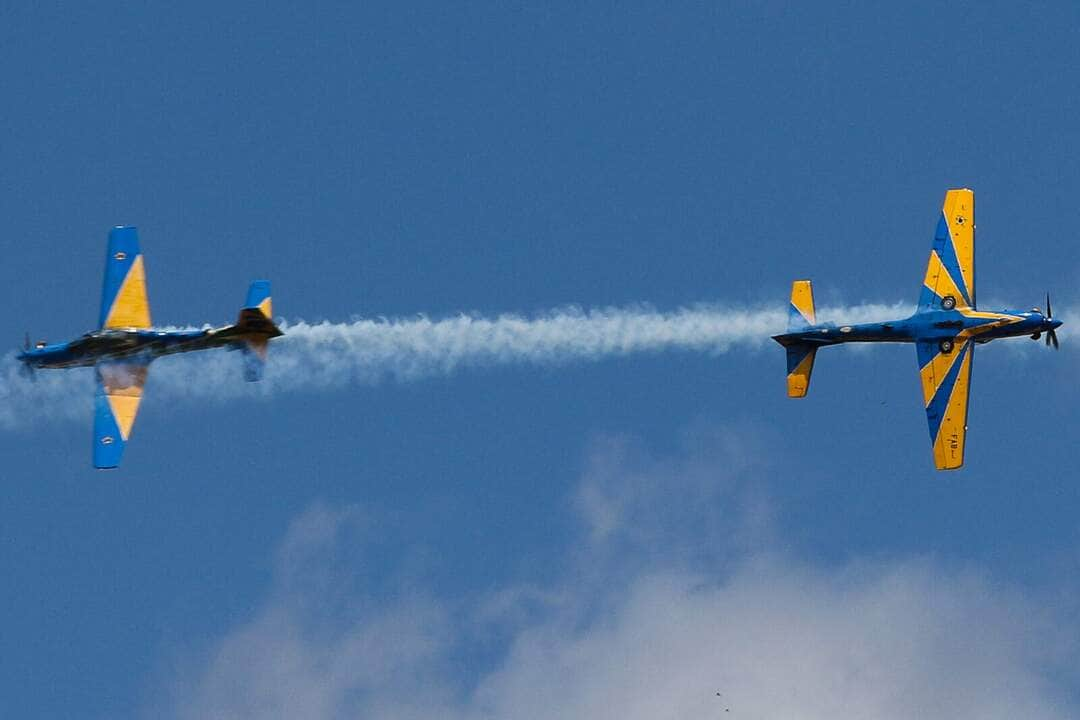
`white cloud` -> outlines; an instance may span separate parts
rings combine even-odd
[[[1042,677],[1038,634],[1027,620],[1031,609],[999,597],[979,578],[954,578],[926,564],[917,563],[823,572],[781,561],[752,561],[723,579],[701,575],[651,573],[632,580],[608,614],[579,629],[570,622],[556,622],[523,629],[501,669],[483,681],[469,708],[476,717],[555,718],[708,718],[729,707],[735,718],[909,718],[913,717],[1050,718],[1071,716]]]
[[[601,441],[587,467],[575,503],[584,525],[564,577],[549,586],[529,585],[529,578],[464,603],[439,599],[411,585],[376,597],[351,580],[366,521],[358,511],[316,505],[292,524],[278,555],[275,587],[254,617],[222,638],[179,697],[178,717],[223,718],[570,718],[914,718],[1063,718],[1077,715],[1059,672],[1075,654],[1073,622],[1042,610],[1038,599],[993,582],[976,571],[958,571],[926,559],[858,561],[839,567],[817,566],[782,553],[753,479],[768,471],[753,459],[761,455],[732,432],[688,432],[679,451],[658,458],[627,439]],[[465,662],[478,638],[490,638],[494,626],[506,641],[491,662]]]

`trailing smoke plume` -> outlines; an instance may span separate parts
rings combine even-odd
[[[782,331],[787,321],[787,308],[733,309],[712,305],[702,305],[665,312],[643,307],[585,310],[569,308],[533,316],[503,315],[493,318],[465,314],[443,319],[360,319],[349,322],[281,323],[286,336],[273,341],[264,381],[255,385],[242,382],[238,353],[208,351],[164,358],[153,365],[148,386],[149,394],[173,398],[219,399],[356,384],[373,384],[389,380],[403,382],[426,377],[447,375],[461,369],[507,364],[556,365],[640,353],[687,351],[719,355],[733,348],[751,350],[770,345],[769,335]],[[33,381],[21,375],[13,355],[0,363],[0,425],[24,424],[33,416],[87,416],[93,396],[93,370],[38,371]],[[851,323],[907,315],[912,309],[905,304],[820,309],[819,318]]]

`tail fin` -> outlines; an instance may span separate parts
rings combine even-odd
[[[815,311],[811,280],[797,280],[792,282],[791,299],[789,309],[788,332],[803,330],[816,324]]]
[[[244,362],[244,379],[248,382],[256,382],[262,379],[264,370],[268,355],[268,341],[264,339],[249,339],[244,341],[242,349]]]
[[[272,319],[272,305],[271,282],[263,280],[258,280],[251,283],[249,287],[245,304],[243,310],[258,310],[265,318]]]
[[[799,343],[785,347],[787,358],[787,384],[788,396],[794,398],[801,398],[806,396],[811,378],[817,347],[807,344]]]
[[[787,384],[788,396],[794,398],[805,397],[808,390],[817,347],[806,343],[797,342],[790,344],[784,343],[787,356]],[[788,333],[800,332],[809,328],[816,324],[816,319],[811,280],[795,280],[792,285],[788,324]]]
[[[244,376],[247,381],[252,382],[261,380],[268,354],[268,344],[270,339],[284,334],[273,322],[272,309],[271,288],[270,281],[259,281],[252,282],[249,288],[245,305],[241,310],[235,328],[243,337],[241,348],[244,354]]]

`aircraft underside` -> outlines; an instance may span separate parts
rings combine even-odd
[[[249,287],[246,299],[235,324],[211,329],[169,331],[153,329],[147,297],[144,263],[135,227],[117,227],[110,232],[100,315],[100,329],[69,342],[50,345],[41,342],[33,349],[28,345],[18,357],[28,371],[94,366],[96,382],[93,459],[95,468],[104,469],[118,466],[139,409],[151,361],[160,356],[222,347],[242,351],[244,358],[244,380],[251,381],[261,380],[270,340],[283,334],[273,321],[269,281],[254,281]]]
[[[1041,310],[988,312],[976,309],[974,266],[974,195],[968,188],[947,191],[915,313],[902,320],[841,326],[817,323],[810,280],[795,280],[792,286],[788,331],[773,338],[785,348],[787,359],[787,389],[789,397],[800,398],[807,394],[818,348],[850,342],[894,342],[915,344],[924,401],[936,467],[941,470],[960,468],[963,463],[971,372],[975,345],[1006,337],[1028,336],[1038,341],[1044,334],[1047,346],[1059,347],[1055,330],[1062,322],[1053,318],[1048,294],[1045,315]]]

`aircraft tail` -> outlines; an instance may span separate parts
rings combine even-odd
[[[789,308],[788,333],[804,330],[816,324],[815,310],[811,280],[797,280],[792,282],[791,298]]]
[[[785,347],[787,358],[787,384],[788,396],[794,398],[801,398],[806,396],[808,389],[815,359],[817,347],[807,344],[799,343]]]
[[[785,346],[787,358],[787,388],[789,397],[796,398],[806,397],[816,354],[817,346],[791,339],[778,340]],[[811,280],[795,280],[792,285],[787,333],[799,333],[815,325],[816,319]]]
[[[271,291],[271,282],[259,280],[252,283],[249,288],[245,305],[241,310],[235,327],[236,331],[244,337],[239,346],[244,354],[244,378],[250,382],[261,380],[268,355],[269,340],[284,334],[273,321]]]

